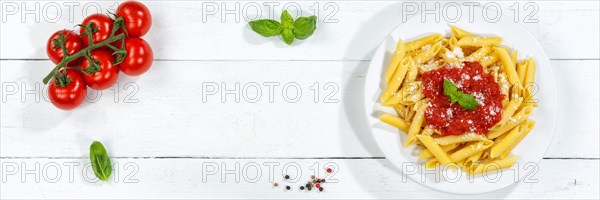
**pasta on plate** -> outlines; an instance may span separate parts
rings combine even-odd
[[[533,88],[536,66],[533,58],[517,60],[518,51],[502,44],[502,37],[489,37],[479,36],[451,25],[451,35],[446,37],[441,34],[433,34],[414,40],[405,42],[400,39],[383,76],[386,86],[380,95],[381,105],[395,108],[396,114],[382,114],[380,120],[399,129],[407,134],[404,146],[417,145],[422,148],[418,158],[426,160],[425,167],[432,168],[442,165],[460,168],[472,175],[511,167],[518,159],[510,153],[533,128],[536,122],[529,118],[537,104],[533,98]]]

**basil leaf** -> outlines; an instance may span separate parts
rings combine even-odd
[[[316,29],[316,23],[317,19],[316,16],[311,16],[307,17],[301,17],[295,20],[294,25],[293,31],[294,35],[297,39],[303,40],[309,37],[313,34]]]
[[[90,149],[90,158],[92,166],[93,171],[97,178],[104,181],[108,181],[110,176],[112,172],[112,167],[109,156],[108,155],[102,143],[98,142],[99,141],[95,141],[91,144]]]
[[[291,45],[293,43],[294,39],[294,35],[291,29],[284,29],[282,33],[282,38],[286,44]]]
[[[443,86],[444,94],[448,97],[451,102],[451,104],[458,102],[459,105],[463,108],[469,110],[475,110],[478,104],[476,100],[473,95],[464,93],[458,90],[458,89],[454,83],[446,79],[444,79]]]
[[[444,79],[443,85],[444,93],[447,97],[448,96],[451,102],[452,103],[456,103],[458,100],[457,95],[456,97],[457,89],[453,82],[452,82],[448,80]]]
[[[249,22],[249,24],[252,30],[261,35],[265,37],[267,37],[276,36],[280,34],[282,30],[282,24],[276,21],[277,20],[266,19],[262,19],[260,20],[254,20]]]
[[[464,92],[461,96],[459,101],[458,102],[460,106],[468,110],[475,110],[478,104],[473,95],[469,94],[464,94]]]
[[[291,16],[287,10],[284,10],[281,15],[281,23],[283,24],[283,28],[285,29],[288,28],[293,28],[294,24],[294,20],[292,16]]]

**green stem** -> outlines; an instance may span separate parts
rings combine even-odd
[[[54,74],[55,74],[64,66],[68,63],[81,57],[85,55],[86,53],[98,48],[109,45],[114,42],[122,39],[125,38],[125,34],[121,33],[113,37],[111,37],[104,41],[96,44],[90,43],[91,45],[72,55],[64,57],[63,60],[59,62],[53,70],[43,79],[43,84],[47,84]]]
[[[120,49],[116,47],[111,44],[109,44],[106,46],[110,48],[114,51],[116,51],[120,50]]]

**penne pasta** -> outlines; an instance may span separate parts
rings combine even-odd
[[[522,107],[514,116],[510,117],[504,125],[494,128],[487,133],[487,138],[492,139],[496,138],[517,126],[527,119],[532,113],[533,109],[533,106],[525,106],[527,107]]]
[[[414,143],[415,142],[417,133],[421,131],[420,130],[424,120],[424,116],[427,105],[426,103],[421,103],[421,105],[419,105],[409,129],[407,138],[404,145],[405,147],[410,145]]]
[[[394,76],[387,86],[386,90],[383,93],[381,97],[381,101],[385,103],[387,100],[399,90],[402,83],[408,70],[414,63],[411,57],[405,57],[400,64],[396,71],[397,71],[394,75]]]
[[[401,118],[405,116],[405,112],[406,106],[401,104],[397,104],[393,106],[397,114],[397,116],[399,116]]]
[[[427,44],[431,44],[436,42],[442,38],[442,36],[443,35],[435,33],[437,34],[432,34],[416,40],[408,42],[404,44],[405,50],[406,51],[413,51],[419,49],[425,45]]]
[[[457,27],[452,25],[450,25],[451,33],[452,31],[453,35],[460,39],[461,38],[468,36],[474,37],[473,36],[475,35],[471,33]]]
[[[428,169],[432,169],[438,166],[439,166],[439,162],[438,162],[437,158],[433,158],[429,160],[428,160],[425,165],[425,168]]]
[[[535,73],[536,69],[536,65],[534,60],[532,59],[534,58],[530,58],[527,64],[527,68],[524,79],[524,83],[533,83],[534,81]]]
[[[483,141],[488,140],[485,136],[473,133],[466,133],[468,134],[458,135],[453,135],[436,138],[434,139],[436,144],[443,145],[449,145],[453,144],[470,142],[477,141]]]
[[[471,165],[475,163],[480,160],[480,159],[483,155],[485,151],[484,149],[483,151],[481,151],[473,155],[472,155],[465,160],[465,164],[467,164]]]
[[[470,175],[473,175],[496,171],[512,167],[517,160],[517,157],[512,156],[514,157],[509,157],[504,159],[494,160],[487,162],[476,167]]]
[[[420,160],[421,159],[425,159],[434,157],[432,153],[427,149],[423,149],[419,155]],[[454,149],[460,145],[456,144],[450,144],[452,145],[447,145],[441,146],[441,148],[444,152],[448,152]]]
[[[458,39],[455,37],[451,37],[448,41],[448,49],[453,50],[458,47],[459,47],[457,43],[458,43]]]
[[[515,128],[512,129],[510,133],[509,133],[496,145],[490,150],[490,158],[496,158],[508,154],[529,132],[533,128],[535,121],[529,119]]]
[[[510,56],[512,63],[517,63],[517,60],[518,52],[519,51],[515,50],[511,52],[510,51]]]
[[[528,83],[525,82],[526,68],[527,70],[528,61],[526,60],[522,60],[524,61],[518,62],[517,67],[517,73],[519,78],[519,82],[523,84],[524,86]]]
[[[382,105],[386,105],[386,106],[402,104],[405,105],[413,105],[420,100],[423,99],[422,86],[421,81],[417,81],[415,82],[410,82],[408,83],[395,94],[386,102]]]
[[[405,132],[408,132],[410,125],[405,121],[398,117],[385,113],[387,114],[382,115],[380,118],[381,121],[400,129],[401,130]]]
[[[422,135],[418,135],[417,137],[421,142],[435,157],[441,164],[447,164],[451,162],[451,161],[447,154],[442,150],[440,146],[436,144],[431,136]]]
[[[404,44],[402,40],[400,38],[397,43],[397,46],[394,53],[393,52],[392,57],[385,74],[386,83],[390,84],[389,83],[393,77],[397,70],[405,54]]]
[[[416,56],[415,55],[414,61],[418,64],[424,63],[430,60],[436,55],[437,55],[440,50],[441,50],[442,46],[440,42],[436,43],[429,48],[422,52]]]
[[[443,46],[439,52],[439,56],[443,58],[444,61],[449,64],[457,65],[459,62],[455,55],[448,49],[444,47]]]
[[[510,145],[507,150],[503,151],[505,152],[500,155],[500,158],[506,158],[511,151],[523,140],[523,138],[529,134],[533,128],[534,124],[535,126],[535,121],[529,119],[522,124],[524,130],[522,130],[520,137],[518,141],[511,141],[509,140],[513,138],[509,138],[510,135],[508,135],[501,140],[505,140],[505,142],[510,144]],[[492,155],[490,150],[490,157]],[[521,126],[517,126],[517,128],[519,127]]]
[[[410,65],[409,68],[408,72],[407,72],[405,84],[415,82],[418,75],[418,67],[417,69],[416,65]]]
[[[467,158],[474,155],[484,151],[485,150],[491,147],[494,143],[493,141],[489,140],[482,140],[484,141],[475,142],[471,143],[455,152],[450,155],[449,157],[451,161],[456,162],[462,161]]]
[[[510,119],[520,106],[522,102],[522,99],[517,100],[509,101],[505,107],[504,105],[504,109],[502,112],[501,117],[501,121],[497,123],[497,126],[502,126]]]
[[[415,106],[416,104],[415,105],[407,106],[407,113],[404,119],[407,121],[412,121],[412,119],[416,112]]]
[[[498,61],[498,57],[493,53],[492,53],[483,57],[480,61],[480,63],[484,68],[489,66],[497,62]]]
[[[515,85],[520,85],[518,76],[516,72],[515,64],[512,61],[506,49],[496,47],[495,46],[494,51],[502,64],[504,72],[506,73],[509,83],[514,86]]]
[[[524,87],[523,95],[525,102],[524,106],[529,105],[533,105],[531,106],[537,105],[533,97],[533,90],[535,87],[534,80],[535,76],[536,66],[535,61],[531,57],[527,63],[527,68],[524,79],[525,89]]]
[[[472,46],[476,47],[491,46],[499,46],[502,41],[502,38],[498,37],[486,37],[470,36],[466,36],[457,41],[457,45],[460,46]]]
[[[480,61],[487,55],[491,53],[492,50],[493,49],[487,46],[485,46],[478,49],[478,50],[472,53],[468,56],[465,59],[465,60],[470,61],[475,61],[479,62]]]
[[[434,132],[434,129],[433,129],[429,127],[425,127],[419,134],[423,135],[427,135],[431,136]]]

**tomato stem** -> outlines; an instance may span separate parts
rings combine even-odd
[[[126,37],[125,33],[121,33],[117,35],[112,34],[109,38],[101,42],[97,43],[89,42],[89,46],[76,53],[69,56],[64,56],[63,58],[52,70],[43,80],[43,84],[47,84],[53,76],[59,74],[60,69],[66,66],[70,62],[84,56],[88,55],[91,51],[104,46],[112,47],[111,43],[121,40],[121,41]],[[64,44],[61,45],[59,44],[63,51],[64,55],[66,55],[66,49]],[[115,20],[116,23],[121,23],[122,19],[118,19],[122,17],[118,17]],[[118,24],[115,28],[123,27],[125,29],[123,25]],[[91,39],[91,36],[88,36],[88,39]]]

